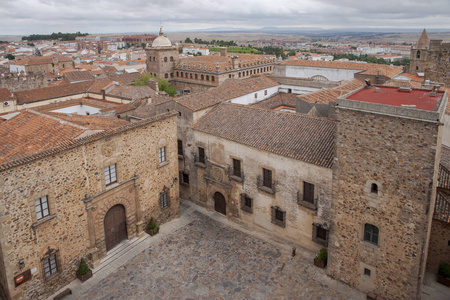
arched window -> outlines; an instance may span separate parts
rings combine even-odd
[[[180,77],[183,77],[184,76],[183,72],[180,72]]]
[[[155,62],[156,61],[156,57],[153,57],[153,62]]]
[[[230,79],[232,77],[230,73],[229,76]]]
[[[202,73],[201,77],[201,80],[204,80],[204,75]]]
[[[378,227],[375,226],[371,224],[366,223],[364,227],[364,241],[366,241],[376,245],[378,245],[379,231]]]
[[[176,75],[178,78],[179,76],[179,72],[177,70]],[[181,75],[181,77],[182,77],[182,76]]]
[[[171,56],[170,59],[171,63],[173,60],[173,56]]]
[[[378,194],[378,185],[376,183],[372,183],[371,186],[371,193]]]
[[[168,77],[168,73],[165,73],[165,77],[167,80]]]
[[[165,58],[164,56],[164,62],[167,62],[168,61],[166,56]]]
[[[198,78],[198,74],[195,74],[195,78],[197,81]]]
[[[214,82],[215,80],[215,76],[211,76],[211,81]]]
[[[416,70],[419,70],[419,68],[420,67],[416,66]]]
[[[191,72],[190,74],[190,79],[194,78],[193,77],[193,74]]]
[[[152,57],[150,55],[149,57],[149,61],[151,62],[152,61]]]
[[[421,53],[420,50],[418,50],[416,56],[418,59],[421,57]]]
[[[241,72],[239,72],[238,75],[239,79],[241,76]]]
[[[209,75],[206,75],[206,81],[209,81]]]
[[[174,74],[172,73],[170,73],[170,77],[173,78],[174,76]]]

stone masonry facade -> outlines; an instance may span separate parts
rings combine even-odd
[[[442,130],[439,122],[416,120],[343,108],[338,105],[335,117],[337,121],[337,131],[335,140],[336,150],[333,172],[333,214],[330,234],[328,270],[329,275],[363,291],[372,292],[388,299],[418,299],[421,294],[432,214],[435,196],[435,189]],[[377,244],[365,241],[364,234],[366,224],[375,225],[379,230]],[[377,189],[374,193],[373,183]]]
[[[63,151],[37,159],[31,159],[18,165],[3,169],[0,174],[1,184],[0,226],[1,262],[4,266],[0,275],[2,295],[5,299],[43,299],[75,279],[75,275],[80,259],[84,257],[91,266],[97,265],[100,259],[106,255],[104,223],[105,216],[111,207],[122,204],[125,209],[128,239],[142,235],[146,224],[152,216],[160,224],[179,216],[178,170],[176,146],[176,118],[174,112],[162,115],[133,124],[123,130],[109,134]],[[36,221],[35,200],[46,195],[49,205],[50,215]],[[58,272],[51,276],[44,276],[43,259],[51,254],[56,255]],[[104,167],[116,164],[117,182],[109,185],[105,184]],[[14,277],[30,268],[33,274],[31,280],[15,287]],[[161,208],[160,196],[163,191],[168,191],[168,207]],[[159,164],[158,150],[165,146],[166,160]],[[20,267],[18,261],[24,261],[24,266]]]

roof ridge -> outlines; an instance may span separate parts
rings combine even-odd
[[[25,110],[27,111],[43,117],[52,119],[56,121],[58,121],[63,124],[67,124],[74,127],[85,130],[91,130],[90,128],[84,127],[73,123],[57,117],[38,112],[32,109],[28,109],[30,110]]]

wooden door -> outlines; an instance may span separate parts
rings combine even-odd
[[[226,215],[226,203],[225,198],[220,192],[216,192],[214,195],[215,209],[216,211],[225,215]]]
[[[126,216],[125,212],[125,208],[121,205],[115,205],[108,211],[106,215],[104,220],[105,236],[106,247],[107,251],[111,250],[113,248],[123,240],[127,238]]]

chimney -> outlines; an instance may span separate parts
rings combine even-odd
[[[220,50],[220,56],[226,57],[227,55],[227,48],[225,47],[221,47]]]
[[[157,80],[156,80],[152,78],[149,79],[149,84],[150,88],[151,88],[157,92],[159,91],[158,84]]]

